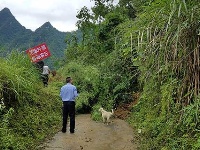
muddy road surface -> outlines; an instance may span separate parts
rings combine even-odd
[[[111,123],[108,125],[101,122],[96,122],[91,119],[89,114],[85,115],[84,113],[84,115],[80,115],[76,116],[76,127],[75,132],[74,134],[70,134],[69,129],[70,128],[68,128],[66,133],[59,132],[50,140],[45,143],[43,147],[44,150],[137,150],[137,142],[136,142],[133,130],[129,125],[128,123],[123,120],[117,118],[113,118]]]

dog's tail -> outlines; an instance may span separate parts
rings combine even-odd
[[[113,116],[114,114],[114,110],[112,108],[111,112]]]

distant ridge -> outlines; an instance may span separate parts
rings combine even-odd
[[[9,8],[6,7],[0,11],[0,20],[5,19],[7,20],[0,22],[0,26],[1,28],[1,24],[5,24],[6,21],[11,21],[15,20],[16,21],[22,26],[16,19],[11,12]],[[52,28],[54,28],[51,24],[50,22],[45,22],[44,24],[39,27],[40,28],[44,26],[48,26]],[[26,30],[31,30],[29,29],[28,29]],[[65,32],[63,33],[68,33],[66,32]],[[24,25],[23,27],[25,28]],[[62,31],[60,31],[58,30],[60,32]],[[55,29],[57,30],[56,28]]]
[[[62,32],[53,27],[50,22],[45,22],[41,27],[37,28],[34,32],[29,29],[27,29],[19,23],[8,8],[5,8],[0,11],[0,49],[3,49],[3,55],[10,53],[11,51],[15,49],[19,51],[24,51],[31,47],[32,47],[45,42],[49,48],[52,57],[48,59],[62,59],[64,55],[64,50],[66,49],[67,45],[65,42],[67,36],[71,36],[72,34],[76,33],[76,31],[72,32]]]

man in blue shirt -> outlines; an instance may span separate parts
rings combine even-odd
[[[72,86],[72,82],[73,82],[71,77],[67,77],[66,79],[66,83],[65,85],[61,87],[60,95],[62,99],[63,103],[63,123],[62,132],[65,133],[66,131],[68,115],[69,115],[70,119],[70,133],[74,133],[75,125],[75,100],[78,95],[77,90],[77,89],[73,84]]]

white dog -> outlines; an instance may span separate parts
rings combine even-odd
[[[102,113],[102,118],[104,123],[107,123],[107,126],[110,121],[110,119],[114,114],[113,108],[111,112],[109,112],[105,111],[102,107],[98,110]]]

